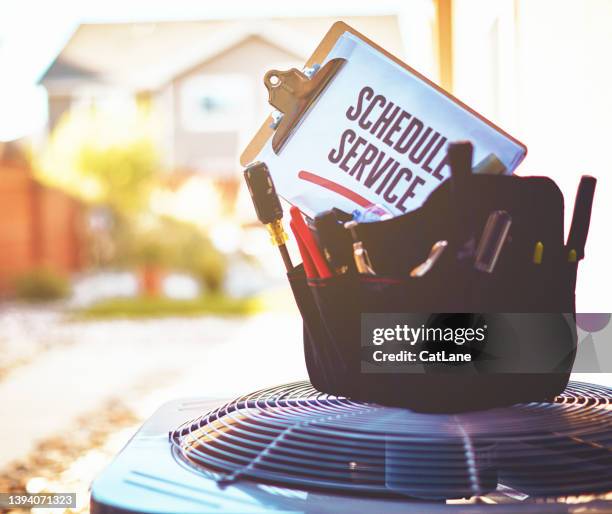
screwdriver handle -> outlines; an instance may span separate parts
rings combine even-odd
[[[285,242],[289,239],[282,225],[283,210],[268,168],[265,163],[257,162],[249,166],[244,171],[244,177],[258,218],[261,223],[265,225],[269,233],[272,244],[278,247],[286,269],[289,273],[293,267]]]
[[[244,177],[255,208],[256,214],[260,222],[266,225],[276,222],[283,218],[283,210],[268,168],[266,164],[262,162],[256,162],[247,167],[244,171]]]

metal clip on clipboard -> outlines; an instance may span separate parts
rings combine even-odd
[[[271,137],[273,151],[278,155],[307,112],[311,108],[345,63],[345,59],[337,58],[329,60],[325,65],[321,66],[338,39],[346,31],[359,34],[343,22],[336,22],[329,31],[306,62],[303,71],[293,68],[287,71],[270,70],[264,77],[264,83],[269,93],[269,103],[278,111],[268,116],[240,156],[241,165],[246,166],[255,160],[258,154]]]
[[[281,112],[282,116],[272,139],[272,147],[277,156],[305,114],[316,101],[322,92],[345,63],[346,59],[336,58],[329,61],[309,78],[305,73],[293,68],[287,71],[269,70],[264,77],[264,82],[269,94],[269,103]]]

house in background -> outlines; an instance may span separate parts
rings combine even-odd
[[[198,21],[143,23],[88,24],[80,26],[40,80],[48,92],[50,130],[54,127],[65,112],[93,105],[105,107],[128,105],[139,100],[149,102],[161,118],[162,129],[159,144],[169,170],[198,173],[225,183],[238,181],[240,175],[239,154],[271,109],[262,79],[268,69],[301,68],[320,40],[337,18],[318,17],[232,21]],[[350,24],[401,57],[404,48],[397,16],[387,15],[343,18]]]

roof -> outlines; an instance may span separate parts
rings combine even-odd
[[[169,82],[178,75],[210,60],[253,36],[260,38],[286,52],[301,63],[310,55],[318,42],[336,19],[328,17],[312,18],[226,21],[222,20],[160,22],[150,23],[118,23],[84,24],[78,27],[64,48],[39,81],[51,91],[68,85],[104,82],[138,90],[155,90]],[[360,29],[364,24],[377,33],[372,35],[401,53],[401,41],[396,16],[377,16],[345,18],[348,23]]]

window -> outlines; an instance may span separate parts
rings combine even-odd
[[[253,85],[249,77],[239,74],[199,74],[185,78],[179,85],[180,124],[183,130],[199,132],[206,131],[228,131],[239,130],[241,126],[250,121],[253,102]]]

